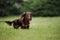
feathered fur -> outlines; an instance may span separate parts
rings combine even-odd
[[[29,29],[29,25],[31,20],[32,20],[32,16],[31,16],[30,12],[24,12],[22,16],[21,17],[21,18],[11,21],[6,21],[7,24],[11,26],[13,23],[13,27],[16,29],[18,29],[20,27],[23,29]]]

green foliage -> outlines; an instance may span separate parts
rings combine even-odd
[[[22,1],[23,0],[0,0],[0,16],[4,16],[12,14],[13,15],[20,14],[20,11],[15,4],[16,2],[17,4],[20,3],[21,5]]]
[[[19,14],[17,15],[21,14],[21,12],[27,11],[31,11],[33,16],[60,16],[60,0],[0,0],[0,16],[8,15],[12,14],[13,15]]]
[[[47,0],[45,3],[45,1],[40,4],[42,5],[38,5],[35,9],[36,11],[35,12],[36,16],[59,16],[60,14],[60,9],[59,11],[60,7],[60,4],[59,6],[60,2],[59,0]]]
[[[59,3],[60,5],[60,1],[58,0],[48,0],[45,4],[44,6],[47,11],[48,16],[59,16],[60,15],[59,11],[60,7]]]
[[[22,8],[24,11],[32,11],[33,12],[33,16],[60,16],[60,1],[59,0],[31,0],[30,3],[24,3],[25,6],[22,7]],[[27,5],[27,6],[26,6]]]

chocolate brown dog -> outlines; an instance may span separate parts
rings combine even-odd
[[[21,18],[11,21],[6,21],[7,24],[11,26],[13,24],[14,29],[18,29],[20,27],[23,29],[29,29],[29,25],[31,20],[32,20],[32,17],[31,12],[23,12],[22,16],[21,17]]]

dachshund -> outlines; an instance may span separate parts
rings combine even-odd
[[[6,21],[7,24],[11,26],[12,24],[14,28],[15,29],[19,29],[17,28],[21,27],[21,29],[29,29],[29,25],[31,20],[32,20],[32,13],[30,12],[23,12],[23,13],[19,19],[16,19],[12,21]]]

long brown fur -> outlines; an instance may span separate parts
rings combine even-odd
[[[7,24],[11,26],[13,24],[14,29],[18,29],[20,27],[23,29],[29,29],[29,25],[31,20],[32,20],[32,17],[31,12],[24,12],[21,17],[21,18],[11,21],[6,21]]]

